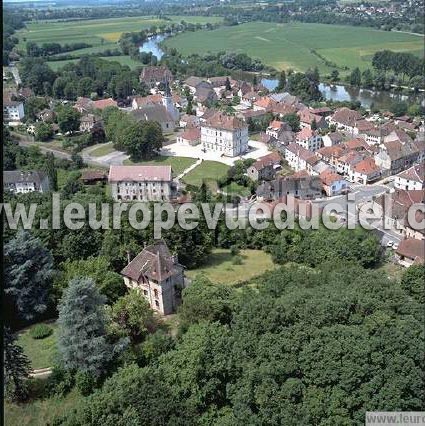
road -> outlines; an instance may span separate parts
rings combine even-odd
[[[12,73],[15,80],[16,86],[21,85],[22,81],[19,75],[19,72],[16,66],[12,65],[10,65],[9,68],[10,72]]]

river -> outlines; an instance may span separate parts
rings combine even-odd
[[[324,83],[320,83],[319,88],[323,96],[326,100],[343,101],[360,101],[361,105],[366,108],[370,108],[371,104],[380,109],[389,109],[394,102],[401,101],[407,101],[409,104],[420,103],[425,106],[425,102],[424,93],[407,95],[400,94],[387,91],[376,91],[343,86],[344,85],[335,85],[331,86]],[[159,43],[163,41],[168,35],[157,35],[149,38],[143,45],[139,47],[139,52],[151,52],[160,60],[165,52],[159,47]],[[268,90],[273,90],[278,86],[278,79],[263,78],[261,82]]]
[[[425,106],[424,93],[407,95],[400,94],[387,91],[378,91],[348,87],[341,85],[335,85],[331,86],[320,82],[319,89],[326,100],[343,101],[360,101],[361,105],[366,108],[370,108],[371,104],[380,109],[389,109],[394,102],[401,101],[405,101],[409,104],[420,103]],[[262,79],[261,82],[268,90],[273,90],[278,86],[278,79]]]

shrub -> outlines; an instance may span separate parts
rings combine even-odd
[[[76,386],[78,390],[82,396],[86,396],[90,395],[93,391],[95,387],[96,382],[94,377],[90,373],[82,371],[78,371],[75,377],[76,385]]]
[[[234,245],[230,247],[230,252],[232,256],[235,256],[239,254],[240,252],[240,250],[238,246]]]
[[[71,391],[75,384],[75,380],[72,372],[66,370],[59,366],[55,366],[52,370],[52,373],[49,377],[46,386],[46,391],[49,396],[58,396],[62,397]]]
[[[30,331],[30,336],[34,339],[43,339],[49,336],[53,333],[53,328],[45,324],[38,324],[33,327]]]
[[[243,264],[243,260],[241,256],[238,255],[233,258],[232,263],[235,265],[241,265]]]

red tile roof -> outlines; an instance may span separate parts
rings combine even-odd
[[[171,181],[171,166],[168,165],[164,166],[156,166],[152,165],[146,166],[119,166],[111,165],[109,172],[109,182],[126,181],[133,181],[137,182],[148,181]]]
[[[375,163],[374,159],[368,157],[354,165],[352,168],[355,172],[363,174],[368,175],[372,174],[380,170],[378,166]]]
[[[99,109],[103,109],[109,106],[113,106],[117,107],[118,106],[116,101],[115,101],[111,98],[107,98],[109,99],[103,99],[95,101],[93,101],[93,108]]]
[[[201,135],[201,131],[200,128],[196,127],[191,127],[193,128],[188,128],[181,134],[181,138],[186,139],[184,140],[194,141],[199,140]]]
[[[232,131],[238,129],[246,128],[247,126],[243,121],[234,116],[225,115],[221,112],[216,112],[213,116],[208,119],[204,125],[204,126],[209,127],[226,130],[230,130]]]
[[[397,250],[396,249],[396,253],[402,256],[412,259],[417,263],[422,264],[425,262],[425,241],[412,238],[408,238],[401,241]]]

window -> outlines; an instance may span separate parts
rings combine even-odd
[[[148,295],[148,291],[147,290],[143,290],[143,293],[146,297]]]
[[[159,301],[157,300],[155,300],[155,303],[156,307],[160,308],[159,307]]]
[[[157,298],[158,298],[158,290],[155,289],[154,292],[154,297]]]

